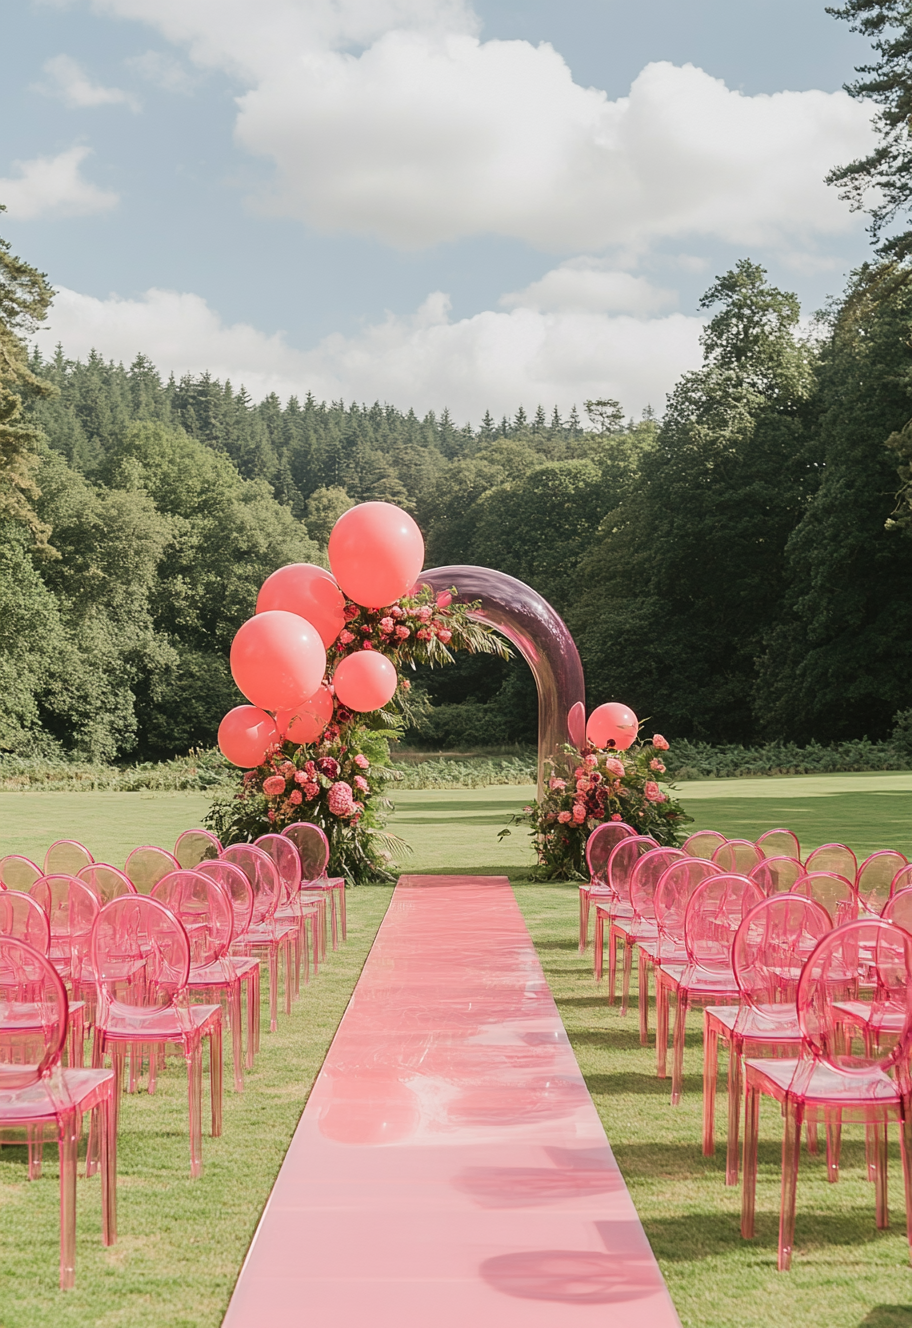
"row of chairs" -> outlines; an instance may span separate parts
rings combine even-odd
[[[17,854],[1,860],[0,869],[0,1129],[27,1137],[30,1178],[39,1175],[44,1128],[54,1126],[61,1155],[61,1287],[74,1285],[76,1154],[85,1114],[91,1116],[85,1173],[102,1172],[104,1244],[116,1239],[116,1154],[119,1107],[129,1054],[131,1091],[148,1057],[150,1093],[168,1045],[180,1046],[188,1072],[191,1177],[202,1174],[202,1048],[208,1043],[212,1136],[221,1134],[223,1001],[232,1039],[235,1090],[243,1091],[243,1069],[251,1068],[260,1038],[259,968],[262,956],[268,958],[270,1027],[276,1029],[279,956],[284,957],[286,1012],[299,988],[302,960],[307,981],[312,953],[315,972],[326,953],[329,911],[334,949],[346,932],[343,879],[326,877],[329,847],[320,827],[303,822],[255,842],[224,847],[208,831],[192,830],[179,838],[174,854],[147,846],[130,854],[124,871],[93,861],[87,849],[73,841],[57,841],[45,857],[46,873]],[[84,1067],[84,1036],[92,1031],[92,1067]],[[243,1048],[242,991],[247,988],[247,1048]],[[69,1065],[61,1068],[66,1043]]]
[[[749,855],[750,841],[697,840],[704,852],[712,845],[712,857],[692,857],[694,844],[662,849],[653,839],[615,831],[603,873],[588,884],[596,910],[596,977],[602,976],[599,959],[604,922],[608,921],[610,956],[619,940],[624,944],[625,1012],[632,948],[639,949],[641,1042],[648,1041],[648,973],[656,975],[657,1074],[666,1076],[669,1001],[675,1001],[671,1103],[681,1100],[686,1013],[693,1006],[704,1008],[703,1150],[713,1153],[718,1041],[729,1045],[727,1184],[737,1184],[740,1109],[745,1104],[742,1235],[753,1236],[759,1099],[765,1093],[781,1104],[785,1123],[778,1267],[789,1268],[794,1232],[797,1169],[802,1122],[807,1122],[809,1147],[816,1152],[818,1122],[826,1127],[828,1177],[837,1180],[842,1122],[865,1123],[869,1178],[875,1183],[877,1224],[887,1226],[886,1145],[888,1123],[900,1122],[908,1230],[912,1247],[912,1083],[908,1066],[912,1036],[912,892],[903,855],[887,851],[855,864],[854,880],[833,870],[807,870],[823,862],[848,869],[841,845],[828,845],[829,856],[801,862],[796,838],[787,830],[769,831],[770,837],[792,836],[793,854]],[[794,864],[780,875],[767,870],[775,861]]]

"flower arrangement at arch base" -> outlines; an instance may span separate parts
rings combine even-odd
[[[606,822],[625,822],[638,834],[651,836],[661,845],[677,845],[680,828],[691,819],[662,786],[669,782],[662,756],[670,744],[658,733],[649,741],[636,744],[627,749],[565,746],[565,758],[551,761],[545,796],[512,818],[513,822],[530,826],[541,876],[547,879],[588,879],[585,850],[589,834]]]

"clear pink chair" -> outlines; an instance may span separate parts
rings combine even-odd
[[[603,971],[605,922],[609,923],[609,1004],[613,1004],[615,994],[616,972],[616,947],[611,929],[612,923],[633,919],[633,912],[629,896],[629,877],[640,856],[649,850],[659,847],[657,841],[647,836],[632,836],[621,840],[611,851],[605,875],[610,894],[608,898],[601,897],[597,899],[594,932],[593,970],[596,981],[601,982]]]
[[[748,873],[761,887],[767,895],[791,891],[796,883],[805,873],[805,868],[797,858],[782,856],[764,858]]]
[[[77,874],[77,878],[86,884],[95,894],[101,906],[116,898],[136,893],[135,886],[125,873],[107,863],[97,863],[81,868]]]
[[[48,916],[42,906],[29,894],[12,890],[0,891],[0,934],[16,938],[26,943],[43,955],[48,957],[50,945],[50,932]]]
[[[757,865],[763,861],[765,856],[762,849],[750,841],[739,839],[732,839],[718,846],[711,858],[724,872],[745,875],[749,875]]]
[[[803,967],[819,940],[833,928],[827,911],[812,899],[780,892],[761,901],[746,915],[736,934],[733,949],[733,969],[740,995],[740,1004],[727,1006],[707,1006],[704,1010],[704,1075],[703,1154],[709,1156],[715,1152],[714,1117],[719,1040],[729,1046],[728,1079],[728,1123],[725,1184],[737,1185],[741,1102],[743,1095],[743,1059],[746,1054],[789,1054],[802,1045],[796,1005],[798,983]]]
[[[721,875],[721,869],[709,860],[687,857],[671,864],[658,883],[654,898],[654,907],[658,934],[652,959],[655,967],[685,965],[689,962],[684,941],[684,919],[690,898],[697,886],[710,877]],[[668,988],[656,979],[656,1026],[657,1077],[666,1078],[669,1018]]]
[[[912,1088],[909,1077],[909,1050],[912,1039],[912,935],[882,919],[864,918],[843,924],[823,937],[807,961],[798,984],[797,1005],[803,1044],[798,1059],[745,1060],[746,1102],[741,1232],[745,1238],[753,1237],[760,1095],[766,1094],[780,1103],[784,1120],[778,1266],[781,1272],[790,1267],[794,1238],[796,1193],[802,1123],[807,1119],[826,1121],[830,1169],[838,1168],[839,1132],[844,1121],[857,1121],[867,1125],[873,1141],[877,1227],[888,1226],[887,1183],[887,1132],[890,1121],[899,1121],[904,1179],[908,1238],[912,1247]],[[869,1025],[899,1028],[889,1039],[889,1048],[865,1049],[860,1054],[846,1038],[838,994],[848,973],[854,974],[870,1008]]]
[[[299,822],[288,826],[282,833],[294,843],[300,855],[305,889],[308,894],[327,892],[330,900],[332,944],[334,951],[338,946],[339,933],[343,942],[347,937],[345,878],[337,876],[333,877],[327,876],[330,854],[329,842],[324,832],[319,826],[306,822]]]
[[[688,855],[706,860],[711,860],[714,853],[719,846],[726,842],[726,836],[717,831],[709,830],[701,830],[693,833],[685,840],[682,846],[683,851]]]
[[[266,952],[269,980],[270,1031],[277,1031],[279,955],[284,955],[285,979],[285,1011],[290,1015],[292,986],[292,948],[297,929],[294,924],[275,922],[275,914],[282,900],[282,887],[275,865],[269,855],[251,844],[236,844],[224,849],[220,860],[233,863],[245,873],[253,889],[254,903],[250,924],[244,932],[235,935],[232,947],[233,954],[250,955]]]
[[[757,883],[740,874],[724,873],[700,882],[693,892],[686,907],[684,922],[684,937],[687,965],[662,964],[656,971],[656,982],[665,988],[667,998],[674,994],[676,1005],[673,1039],[672,1082],[672,1105],[679,1105],[683,1084],[683,1058],[687,1011],[694,1005],[738,1003],[739,990],[732,966],[732,950],[737,929],[749,911],[765,897]]]
[[[302,864],[297,848],[288,837],[275,833],[268,833],[256,839],[255,844],[271,857],[276,867],[283,890],[283,898],[274,916],[277,923],[293,923],[297,929],[294,951],[294,994],[299,995],[301,962],[303,956],[305,972],[305,983],[309,983],[310,969],[308,938],[308,926],[312,937],[314,973],[318,973],[320,948],[318,933],[318,920],[319,910],[317,902],[303,902],[302,897]]]
[[[649,967],[653,963],[658,941],[658,931],[654,899],[659,882],[669,867],[678,860],[691,861],[678,847],[658,847],[643,854],[636,862],[630,875],[628,889],[633,915],[631,921],[620,921],[611,924],[624,936],[624,954],[621,1015],[627,1014],[633,948],[638,947],[638,1000],[641,1045],[648,1043]]]
[[[912,883],[893,894],[884,906],[881,916],[887,921],[902,927],[912,935]]]
[[[49,931],[48,957],[67,986],[71,995],[68,1056],[70,1066],[83,1066],[85,1025],[94,1021],[95,985],[89,957],[91,933],[100,905],[95,893],[75,876],[55,875],[40,878],[31,888],[30,894],[47,916]]]
[[[793,892],[815,900],[824,907],[830,917],[833,927],[859,916],[859,901],[853,882],[833,872],[816,871],[807,873],[798,879],[793,888]]]
[[[590,880],[579,884],[580,929],[579,936],[579,953],[583,955],[588,947],[589,917],[591,899],[597,895],[610,896],[605,874],[611,850],[622,839],[634,836],[636,832],[624,822],[606,822],[596,828],[590,835],[586,843],[586,861]]]
[[[7,1143],[24,1130],[29,1144],[29,1178],[39,1174],[36,1164],[45,1128],[55,1129],[60,1159],[60,1287],[68,1290],[75,1285],[77,1151],[83,1115],[92,1112],[96,1119],[94,1138],[100,1141],[103,1243],[108,1246],[116,1242],[116,1120],[113,1073],[100,1069],[61,1069],[60,1061],[68,1025],[68,1002],[63,982],[48,959],[26,943],[12,937],[0,936],[0,1131]]]
[[[853,882],[857,871],[857,861],[854,853],[845,844],[829,843],[816,848],[805,861],[805,871],[809,873],[821,871],[831,872],[844,877]]]
[[[78,841],[63,839],[52,843],[45,854],[42,874],[47,875],[57,874],[78,875],[81,868],[91,864],[94,860],[88,849]]]
[[[182,869],[194,869],[203,861],[216,859],[222,851],[222,844],[215,835],[204,829],[197,828],[182,832],[175,843],[174,856]]]
[[[202,861],[195,871],[217,881],[226,892],[231,901],[234,917],[233,938],[245,934],[250,927],[254,905],[253,889],[244,871],[234,863],[220,859]],[[237,974],[242,991],[246,991],[247,1037],[244,1065],[249,1070],[253,1068],[255,1055],[260,1049],[260,960],[256,957],[230,954],[221,961]]]
[[[131,1045],[164,1046],[169,1043],[180,1043],[187,1063],[191,1178],[202,1175],[202,1040],[209,1038],[210,1068],[211,1132],[214,1138],[222,1133],[222,1007],[190,1004],[186,997],[190,965],[190,944],[186,931],[175,915],[156,899],[134,893],[112,900],[100,912],[92,932],[92,957],[98,992],[92,1063],[100,1067],[106,1052],[110,1052],[114,1073],[116,1106],[119,1111],[126,1048]]]
[[[912,863],[898,870],[892,882],[890,890],[891,896],[896,893],[911,886],[912,886]]]
[[[40,879],[43,874],[42,870],[31,860],[21,855],[11,854],[0,859],[0,886],[4,889],[12,889],[28,892],[36,880]]]
[[[166,850],[156,846],[141,846],[131,851],[127,858],[124,869],[125,874],[132,883],[137,893],[148,895],[163,877],[180,868],[180,864],[175,856]]]
[[[892,884],[899,872],[909,864],[905,855],[895,850],[879,850],[868,856],[859,866],[854,881],[862,908],[873,914],[881,914],[884,906],[892,893]]]
[[[800,845],[797,835],[790,830],[781,827],[766,831],[758,837],[756,843],[763,853],[764,857],[769,858],[789,857],[800,861]]]

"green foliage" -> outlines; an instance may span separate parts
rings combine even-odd
[[[398,787],[402,789],[445,789],[527,785],[537,783],[538,763],[536,754],[529,753],[525,756],[428,759],[420,762],[391,762],[400,777]]]

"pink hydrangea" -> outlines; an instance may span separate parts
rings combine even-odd
[[[597,758],[594,754],[590,753],[584,757],[584,762],[587,767],[592,768],[597,765]]]
[[[350,643],[355,639],[353,634],[346,629],[344,629],[339,633],[338,640],[341,645],[346,645]]]
[[[320,787],[318,783],[314,782],[306,782],[303,787],[303,791],[308,800],[312,800],[318,796],[320,791]]]
[[[557,819],[560,823],[565,824],[571,821],[572,817],[570,812],[565,810],[560,812]]]
[[[294,805],[300,805],[303,800],[303,796],[300,790],[296,788],[290,793],[289,798],[290,803]]]
[[[652,746],[656,749],[662,751],[669,750],[669,742],[660,734],[655,734],[652,739]]]
[[[379,625],[380,629],[385,632],[389,632],[393,630],[395,624],[393,618],[390,616],[385,616],[380,620]]]
[[[658,759],[652,759],[649,763],[650,769],[659,773],[664,773],[666,770],[664,763]]]
[[[368,758],[364,755],[359,753],[360,754],[355,755],[353,759],[354,764],[361,770],[365,770],[369,769],[370,765]]]
[[[274,775],[269,777],[264,781],[263,790],[266,795],[271,797],[280,795],[284,793],[286,785],[285,780],[281,775]]]
[[[398,639],[403,641],[411,635],[410,629],[404,625],[400,625],[395,629],[395,633]]]
[[[355,809],[352,786],[344,781],[338,781],[331,786],[328,797],[329,810],[336,816],[345,817],[352,815]]]
[[[549,789],[558,791],[566,788],[566,781],[560,778],[552,777],[549,781]]]
[[[645,785],[644,792],[645,797],[649,802],[660,803],[666,801],[666,795],[654,781],[647,781]]]
[[[625,772],[625,768],[622,762],[616,758],[608,758],[605,763],[605,768],[608,773],[619,778],[624,776]]]
[[[586,820],[586,809],[584,804],[580,803],[575,803],[572,814],[574,822],[581,824]]]
[[[354,777],[354,787],[360,791],[365,792],[369,792],[370,787],[368,782],[361,774]]]

